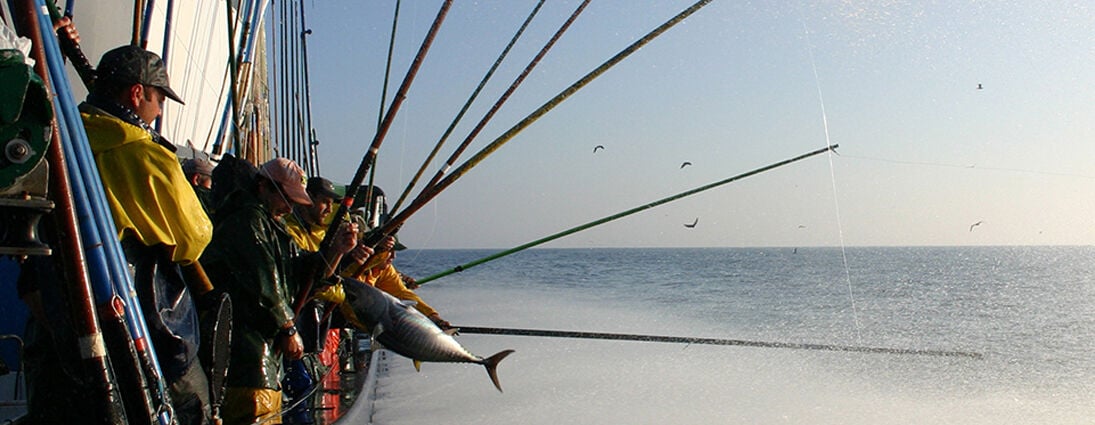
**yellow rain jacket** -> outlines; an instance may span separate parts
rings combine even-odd
[[[212,225],[201,204],[184,175],[174,153],[153,141],[149,133],[138,127],[125,122],[93,106],[82,104],[81,112],[106,195],[120,239],[133,236],[146,246],[161,244],[167,246],[173,262],[187,266],[197,260],[212,238]]]
[[[321,243],[325,236],[327,228],[326,224],[320,225],[304,224],[303,220],[298,217],[296,213],[284,215],[285,229],[301,249],[311,252],[318,252]],[[334,214],[328,214],[327,225]]]
[[[437,314],[437,311],[427,304],[414,292],[406,287],[400,274],[392,264],[387,264],[371,268],[364,276],[364,282],[381,290],[401,300],[412,301],[416,303],[414,307],[426,316]],[[386,261],[391,252],[384,252],[376,256],[381,258],[381,261]]]
[[[299,248],[305,251],[312,252],[318,252],[320,244],[326,235],[327,225],[305,225],[301,219],[294,213],[283,216],[284,227],[286,231],[292,238]],[[335,284],[322,287],[317,287],[313,296],[320,300],[337,304],[342,303],[345,299],[345,294],[340,284]],[[325,222],[329,224],[334,214],[329,214]]]

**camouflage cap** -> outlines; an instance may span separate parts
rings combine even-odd
[[[141,84],[156,87],[163,91],[166,96],[179,103],[184,104],[182,100],[170,87],[165,65],[159,56],[138,46],[132,45],[125,45],[106,52],[102,57],[96,70],[96,78],[100,80],[131,84]]]

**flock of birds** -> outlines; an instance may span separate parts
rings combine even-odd
[[[604,145],[596,145],[593,149],[593,153],[597,153],[599,150],[603,150],[605,149]],[[688,161],[684,161],[680,166],[680,170],[688,166],[692,165],[692,163]]]
[[[687,223],[683,224],[684,227],[689,228],[695,228],[698,223],[698,217],[691,223]],[[593,149],[593,153],[596,153],[601,150],[605,149],[604,145],[596,145]],[[680,169],[682,169],[693,164],[689,161],[685,161],[680,165]]]
[[[698,223],[698,217],[691,223],[684,223],[683,227],[691,229],[696,227]],[[974,228],[984,223],[984,221],[977,221],[969,226],[969,232],[973,232]],[[605,149],[604,145],[596,145],[593,149],[593,153],[597,153],[599,151]],[[692,165],[692,163],[688,161],[684,161],[680,166],[680,170],[688,166]],[[983,87],[979,82],[977,89],[982,89]],[[806,227],[805,225],[797,225],[801,229]]]

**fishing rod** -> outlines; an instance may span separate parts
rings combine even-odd
[[[141,31],[144,24],[142,20],[142,13],[144,9],[144,0],[134,0],[134,8],[131,40],[130,44],[135,45],[139,45]]]
[[[503,61],[540,10],[546,0],[540,0],[533,9],[518,30],[479,83],[461,109],[454,118],[433,149],[429,154],[392,207],[391,210],[398,210],[403,202],[413,189],[429,164],[430,164],[464,115]]]
[[[155,0],[146,0],[147,2],[144,6],[143,17],[140,34],[140,40],[138,45],[143,49],[147,49],[148,40],[151,26],[150,24],[155,6]]]
[[[117,376],[130,384],[130,394],[140,394],[139,400],[128,399],[138,408],[132,411],[148,414],[147,420],[164,424],[172,422],[174,415],[155,351],[148,338],[149,332],[142,312],[131,294],[135,293],[106,200],[100,177],[89,147],[87,136],[67,79],[60,50],[52,29],[52,22],[44,0],[33,0],[37,17],[48,75],[54,90],[58,129],[66,143],[62,143],[66,157],[75,161],[67,162],[73,182],[73,196],[77,201],[80,228],[89,271],[95,284],[94,294],[111,321],[103,323],[120,338],[106,341],[106,347],[89,347],[121,354],[129,368]],[[120,303],[124,312],[110,308]]]
[[[401,0],[397,0],[395,4],[385,65],[384,77],[382,83],[380,101],[377,119],[377,128],[379,128],[382,124],[385,113],[385,106],[387,102],[387,93],[390,79],[390,75],[398,24],[399,14],[401,7]],[[368,184],[366,185],[365,198],[371,200],[375,181],[376,167],[370,169]],[[374,157],[373,161],[375,166],[377,159]]]
[[[95,77],[94,69],[78,44],[69,37],[61,32],[66,30],[60,27],[57,31],[57,37],[60,49],[73,65],[78,75],[86,88],[90,91],[94,88]],[[53,0],[48,0],[46,4],[52,22],[57,22],[62,16]],[[70,0],[66,6],[65,16],[72,18],[71,9],[74,5],[75,0]]]
[[[353,203],[353,198],[369,170],[386,135],[418,71],[452,3],[452,0],[446,0],[442,5],[435,19],[406,74],[373,140],[346,190],[346,194],[335,214],[335,219],[330,222],[324,242],[334,234],[341,222],[346,218],[349,209]]]
[[[302,57],[302,63],[304,91],[304,100],[303,104],[304,112],[304,129],[308,162],[310,175],[316,176],[319,175],[319,163],[318,152],[315,148],[316,142],[314,136],[314,131],[312,119],[310,89],[309,66],[307,42],[307,36],[312,35],[312,30],[306,26],[305,9],[303,1],[298,4],[300,4],[300,11],[301,29],[300,34]]]
[[[229,100],[225,101],[220,118],[210,128],[210,135],[215,126],[217,130],[212,150],[214,154],[223,154],[225,149],[223,142],[225,137],[225,133],[229,131],[243,131],[243,127],[229,129],[228,123],[232,122],[229,115],[235,105],[235,109],[242,113],[247,110],[252,78],[254,72],[253,59],[255,52],[254,46],[255,42],[254,29],[259,27],[265,16],[269,0],[262,0],[256,5],[256,0],[249,0],[241,8],[241,13],[237,14],[239,22],[235,25],[242,26],[242,30],[238,36],[239,55],[230,54],[229,60],[226,64],[226,73],[232,72],[232,63],[237,64],[235,85],[238,89],[230,90],[224,90],[225,80],[231,80],[230,76],[223,78],[217,105],[225,96],[226,91]],[[270,43],[273,52],[270,57],[276,57],[276,43]],[[242,158],[247,158],[244,152],[235,152],[236,156]],[[272,92],[276,93],[276,84],[271,83],[270,88]],[[230,43],[237,43],[237,40],[229,40]],[[271,125],[271,129],[276,131],[276,126]],[[276,117],[270,117],[275,121]]]
[[[61,247],[57,252],[65,285],[69,295],[72,330],[79,341],[85,341],[89,347],[105,347],[104,341],[90,275],[85,265],[89,264],[83,250],[83,241],[80,235],[76,201],[74,197],[68,167],[62,147],[59,125],[51,125],[51,141],[47,147],[48,179],[49,188],[55,207],[45,228],[48,233],[53,233],[50,239]],[[104,422],[115,423],[128,423],[119,391],[107,352],[100,350],[86,350],[81,352],[82,368],[95,390],[89,395],[96,400],[95,405],[101,406]],[[33,2],[24,0],[22,4],[23,13],[12,13],[16,25],[24,27],[25,31],[34,41],[30,55],[36,60],[35,71],[42,79],[48,93],[52,91],[48,76],[45,49],[41,40],[41,32],[33,12]],[[75,1],[70,0],[69,7]]]
[[[670,336],[572,331],[510,328],[454,326],[459,333],[472,334],[524,336],[589,339],[694,344],[793,349],[903,355],[915,355],[949,357],[962,357],[974,359],[983,359],[982,353],[963,351],[933,350],[827,344],[776,342],[733,339]]]
[[[530,62],[474,128],[452,154],[443,167],[437,172],[425,186],[415,201],[427,194],[447,172],[485,126],[518,87],[531,72],[577,18],[589,3],[589,0],[585,0],[577,7],[571,15]]]
[[[174,4],[174,0],[167,0],[166,9],[166,14],[164,20],[164,30],[162,47],[161,52],[161,59],[166,70],[168,64],[172,31]],[[158,117],[157,117],[153,125],[156,132],[161,132],[164,120],[162,114]]]
[[[277,112],[280,131],[278,141],[281,147],[280,156],[289,157],[294,156],[290,150],[291,145],[291,137],[288,125],[289,121],[288,112],[290,108],[288,80],[288,62],[289,46],[286,40],[288,32],[287,25],[287,1],[282,1],[277,16],[279,31],[275,32],[278,40],[270,45],[280,47],[280,55],[276,64],[277,71],[275,84],[279,89],[278,105]]]
[[[226,9],[227,19],[229,64],[230,80],[230,93],[228,97],[228,101],[231,109],[232,137],[232,144],[234,152],[238,155],[241,153],[241,149],[239,137],[239,118],[238,79],[238,59],[236,53],[236,35],[237,23],[233,16],[233,8],[229,5]]]
[[[320,245],[321,249],[329,245],[339,226],[348,219],[348,212],[353,203],[354,197],[370,167],[404,99],[432,43],[452,4],[452,0],[445,0],[438,12],[432,25],[423,41],[402,82],[389,109],[370,146],[363,158],[350,184],[346,190],[346,194],[335,213],[333,218]],[[300,287],[294,308],[294,312],[299,312],[307,301],[314,283],[314,276],[310,275],[306,282]]]
[[[300,103],[299,93],[300,87],[299,57],[300,53],[298,34],[299,34],[298,16],[290,2],[286,2],[289,8],[289,37],[288,42],[291,50],[288,74],[291,88],[290,115],[290,125],[293,136],[292,140],[294,156],[289,157],[306,171],[308,166],[301,142]]]
[[[839,145],[836,144],[816,150],[722,180],[680,193],[646,204],[578,226],[554,234],[462,265],[457,266],[447,271],[439,273],[417,281],[417,284],[421,285],[434,280],[526,249],[621,218],[683,198],[777,168],[829,151],[834,151]]]
[[[500,136],[494,141],[446,177],[430,187],[425,188],[421,194],[405,209],[389,220],[373,237],[379,239],[386,235],[394,234],[407,219],[480,162],[538,119],[612,67],[669,29],[711,2],[711,0],[700,0],[633,43],[558,94]]]

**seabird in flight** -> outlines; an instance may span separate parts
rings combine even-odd
[[[692,163],[687,161],[686,161],[682,163],[680,167],[682,169],[687,166],[692,165]]]
[[[593,148],[593,152],[596,153],[599,149],[602,150],[604,149],[604,146],[602,145],[598,145]]]
[[[695,228],[698,223],[698,216],[694,221],[693,223],[689,224],[682,224],[687,228]]]
[[[977,226],[981,225],[984,222],[982,221],[978,221],[978,222],[971,224],[969,228],[969,230],[971,233],[973,229]]]

